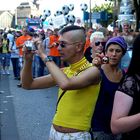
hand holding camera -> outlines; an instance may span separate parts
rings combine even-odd
[[[31,40],[26,40],[28,41],[24,41],[26,42],[24,43],[26,48],[27,48],[28,51],[33,51],[37,50],[37,46],[36,48],[35,45],[33,41]]]
[[[59,45],[59,43],[57,42],[52,42],[54,43],[50,46],[54,47],[58,47]]]
[[[109,63],[109,58],[102,53],[103,54],[97,53],[92,62],[93,64],[94,65],[98,67],[99,67],[103,64],[105,64]]]

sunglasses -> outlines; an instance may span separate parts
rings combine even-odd
[[[106,43],[107,42],[103,42],[97,41],[95,42],[95,46],[99,46],[100,44],[104,47]]]
[[[62,41],[58,43],[60,47],[61,45],[61,48],[65,48],[67,45],[73,45],[77,43],[81,43],[80,42],[68,43]]]
[[[129,25],[128,24],[124,24],[123,27],[129,27]]]

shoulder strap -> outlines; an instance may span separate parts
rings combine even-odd
[[[56,105],[56,109],[58,105],[58,104],[60,101],[60,100],[65,93],[66,91],[67,90],[63,91],[59,98],[58,99]]]
[[[62,97],[63,97],[63,95],[66,93],[67,90],[66,90],[61,93],[60,97],[58,99],[56,104],[56,111],[57,111],[57,107]],[[77,72],[75,76],[77,76],[78,74],[85,70],[85,69],[83,69]],[[89,67],[88,67],[89,68]],[[86,69],[87,69],[87,68]]]

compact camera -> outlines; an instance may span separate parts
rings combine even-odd
[[[54,42],[53,45],[54,47],[58,47],[59,45],[59,43],[58,42]]]
[[[24,41],[26,42],[24,43],[27,49],[28,50],[33,51],[31,50],[36,50],[36,48],[33,42],[34,41],[29,40],[28,41]]]
[[[102,59],[102,63],[105,64],[109,63],[109,58],[106,56],[105,55]]]

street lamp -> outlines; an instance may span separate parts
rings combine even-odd
[[[92,18],[91,5],[91,0],[89,2],[89,27],[92,28]]]
[[[115,27],[116,26],[117,14],[117,8],[118,8],[116,0],[114,0],[114,9],[113,13],[114,11],[113,16],[113,26]]]

